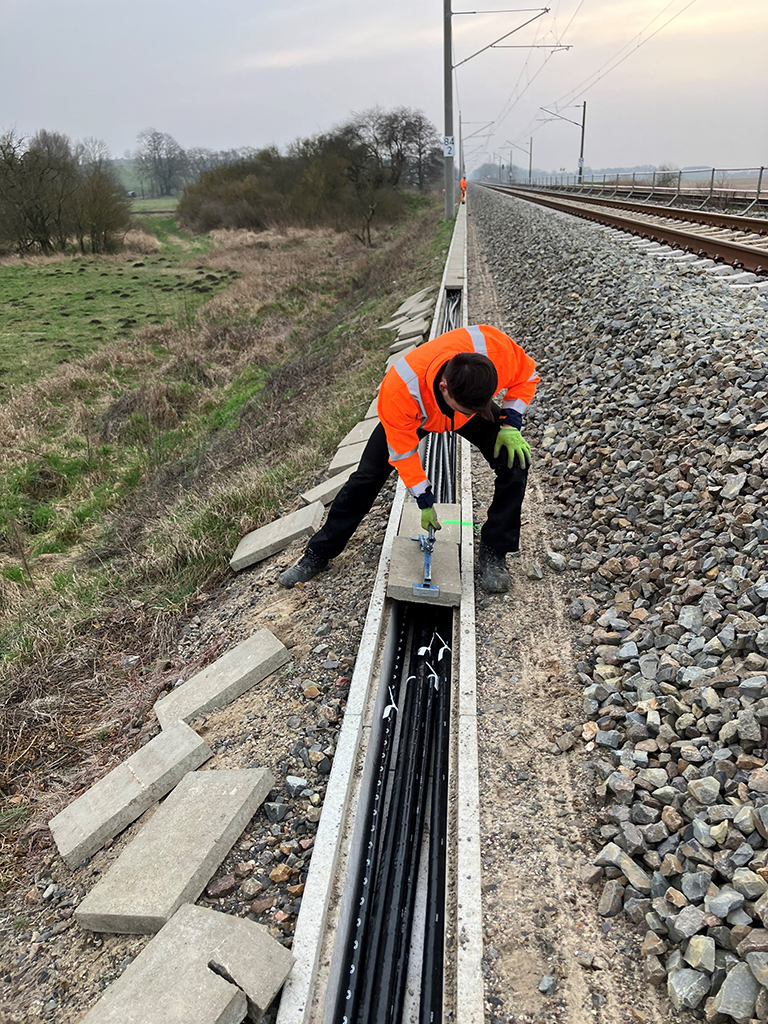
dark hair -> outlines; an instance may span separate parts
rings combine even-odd
[[[495,366],[488,357],[479,353],[459,352],[446,364],[443,375],[450,397],[459,405],[476,413],[489,420],[494,420],[490,405],[498,387],[498,378]]]

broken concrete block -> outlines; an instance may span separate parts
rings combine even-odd
[[[343,471],[328,478],[327,480],[308,491],[301,494],[302,499],[309,504],[316,502],[320,502],[324,505],[331,503],[348,479],[355,470],[356,466],[351,466]]]
[[[434,309],[435,303],[433,299],[426,299],[409,308],[406,316],[410,319],[415,319],[421,317],[430,317]]]
[[[371,420],[365,420],[358,423],[351,429],[340,443],[339,447],[362,442],[367,441],[377,425],[375,421]]]
[[[436,546],[451,543],[460,544],[461,536],[461,505],[457,503],[436,503],[434,507],[442,529],[436,533]],[[410,537],[426,532],[421,529],[421,511],[413,499],[406,499],[402,512],[398,535]]]
[[[237,571],[254,564],[283,549],[296,540],[311,536],[319,528],[324,512],[323,506],[320,502],[301,508],[244,536],[240,541],[229,563],[232,570]]]
[[[417,346],[409,342],[408,346],[403,349],[399,352],[392,355],[388,358],[386,365],[386,370],[388,370],[397,363],[399,359],[415,350]]]
[[[209,1024],[239,1024],[247,1014],[254,1023],[266,1011],[292,969],[294,959],[291,953],[269,935],[266,928],[250,921],[185,903],[110,987],[83,1020],[82,1024]]]
[[[345,445],[339,448],[329,466],[329,473],[337,473],[351,467],[356,468],[359,462],[366,445],[368,441],[365,441],[350,445]]]
[[[397,340],[401,341],[424,335],[430,330],[430,322],[424,318],[409,321],[398,330]]]
[[[213,755],[209,747],[185,722],[177,721],[96,783],[50,821],[49,825],[61,857],[69,867],[74,868],[101,848],[107,840],[113,838],[177,785],[182,778]]]
[[[267,628],[260,630],[227,652],[214,662],[155,703],[154,709],[162,727],[166,729],[178,720],[188,721],[197,714],[226,706],[255,684],[290,660],[287,649]]]
[[[405,536],[394,537],[387,590],[387,596],[396,600],[452,606],[459,606],[461,597],[461,580],[459,558],[459,547],[451,542],[443,544],[438,539],[432,554],[432,584],[439,586],[439,595],[435,597],[413,596],[413,583],[422,583],[423,577],[424,557],[418,543]]]
[[[142,934],[156,932],[168,921],[182,904],[196,899],[275,783],[267,769],[192,772],[187,774],[75,911],[75,918],[82,927],[92,931]]]

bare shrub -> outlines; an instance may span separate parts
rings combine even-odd
[[[127,252],[143,255],[147,255],[159,252],[161,248],[159,241],[155,236],[139,228],[132,228],[124,235],[124,246]]]

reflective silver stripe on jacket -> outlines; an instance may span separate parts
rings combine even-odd
[[[524,413],[529,407],[528,403],[527,403],[521,399],[516,399],[508,401],[502,401],[502,409],[512,409],[521,413]]]
[[[417,448],[402,454],[398,453],[389,444],[387,445],[390,459],[390,462],[396,462],[404,460],[417,453]]]
[[[466,328],[471,338],[475,351],[476,352],[488,356],[487,349],[486,340],[479,326],[472,326],[467,328]]]
[[[409,489],[411,493],[414,497],[418,497],[418,496],[426,491],[431,488],[431,483],[429,479],[425,479],[425,480]]]
[[[416,373],[407,361],[405,357],[401,357],[393,366],[394,370],[406,386],[411,395],[417,403],[421,414],[421,422],[422,426],[427,422],[427,414],[420,391],[418,375]]]

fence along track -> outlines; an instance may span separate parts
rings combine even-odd
[[[758,273],[768,273],[768,220],[693,210],[670,210],[661,206],[622,201],[600,200],[585,196],[561,195],[527,189],[488,185],[493,190],[623,230],[691,252]]]

